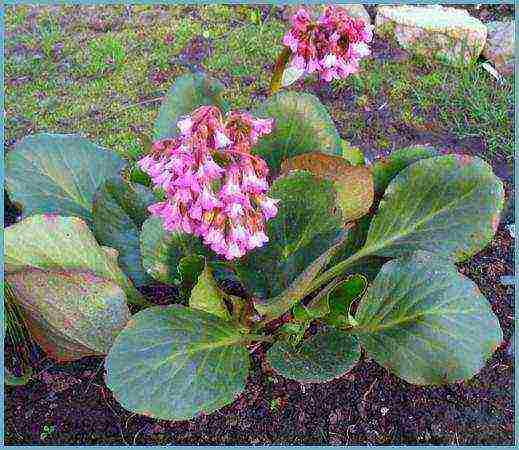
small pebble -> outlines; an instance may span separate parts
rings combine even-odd
[[[506,226],[507,229],[512,238],[516,239],[515,238],[515,222],[514,224],[510,224]]]
[[[509,285],[511,286],[515,285],[515,277],[511,275],[504,275],[506,276],[501,276],[499,280],[502,285],[509,286]]]

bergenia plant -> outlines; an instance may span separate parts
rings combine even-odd
[[[373,37],[373,25],[365,23],[362,19],[356,19],[349,16],[344,9],[334,6],[326,6],[321,16],[316,19],[312,18],[309,12],[304,8],[300,8],[291,19],[291,29],[283,36],[283,43],[285,47],[278,59],[271,83],[271,93],[276,92],[279,88],[288,86],[305,75],[317,74],[318,79],[328,82],[335,79],[343,79],[359,71],[359,60],[372,54],[368,45]]]
[[[367,167],[350,155],[325,108],[314,95],[287,91],[275,94],[250,112],[230,110],[222,95],[222,84],[201,73],[178,77],[165,99],[155,124],[154,137],[131,162],[76,135],[38,134],[23,138],[6,156],[6,185],[10,197],[22,210],[22,220],[5,229],[5,276],[37,342],[57,361],[73,360],[88,355],[105,355],[106,384],[127,410],[161,419],[178,420],[212,412],[228,404],[243,392],[250,367],[250,353],[263,345],[268,363],[281,375],[304,383],[325,382],[346,374],[365,354],[402,379],[418,385],[436,385],[469,379],[481,369],[503,339],[496,316],[474,282],[458,272],[456,266],[487,246],[497,229],[504,199],[503,186],[488,164],[477,157],[441,154],[431,148],[418,146],[399,150]],[[158,282],[178,288],[179,295],[163,305],[153,305],[142,288]],[[340,72],[317,46],[319,70]],[[337,17],[329,8],[321,20],[323,29]],[[307,23],[300,12],[293,23]],[[329,43],[343,45],[335,36]]]

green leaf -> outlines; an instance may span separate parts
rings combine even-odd
[[[396,257],[418,250],[423,250],[433,252],[456,261],[462,261],[470,257],[485,247],[491,240],[498,226],[500,212],[503,206],[504,194],[502,182],[494,175],[490,166],[479,158],[462,155],[449,155],[419,160],[406,168],[395,177],[388,187],[378,210],[371,224],[365,246],[361,253],[389,257]]]
[[[276,217],[267,222],[266,232],[270,241],[263,247],[252,252],[237,263],[237,269],[241,280],[252,295],[261,299],[272,298],[282,293],[314,261],[330,247],[340,232],[341,218],[335,211],[335,194],[330,181],[319,179],[307,172],[293,172],[287,176],[277,179],[272,185],[268,195],[281,200],[278,205],[279,209]]]
[[[333,326],[339,326],[351,324],[350,308],[352,303],[363,295],[367,288],[368,284],[367,278],[359,274],[354,275],[351,275],[344,280],[338,283],[329,293],[327,298],[329,307],[329,313],[324,319],[325,322]]]
[[[155,123],[154,136],[155,140],[163,139],[175,136],[178,132],[176,124],[181,117],[190,113],[195,109],[204,105],[214,105],[223,110],[227,110],[227,106],[221,95],[225,88],[223,84],[211,77],[202,73],[190,73],[177,78],[167,94],[162,104],[157,118]]]
[[[275,119],[274,127],[272,133],[261,138],[253,152],[265,159],[271,171],[275,174],[279,171],[282,161],[293,156],[309,152],[319,152],[341,155],[341,144],[339,135],[331,118],[324,106],[319,102],[318,98],[310,94],[291,92],[282,92],[269,99],[255,111],[255,116]]]
[[[41,133],[25,137],[6,155],[6,185],[11,201],[21,204],[23,216],[45,213],[79,217],[90,223],[92,219],[92,203],[95,192],[106,179],[118,173],[123,169],[125,162],[113,152],[102,148],[79,136]]]
[[[354,227],[348,230],[348,235],[339,248],[327,267],[331,267],[345,260],[355,254],[364,246],[367,236],[372,218],[371,213],[361,218],[356,222]],[[347,269],[343,274],[362,274],[369,280],[373,280],[386,260],[387,259],[370,255],[361,259]]]
[[[368,213],[374,198],[373,181],[371,173],[368,168],[357,166],[352,166],[342,157],[315,152],[314,151],[285,160],[282,165],[282,172],[287,173],[293,170],[307,170],[317,177],[326,179],[331,181],[336,194],[336,202],[341,211],[344,222],[349,222],[357,219]]]
[[[433,147],[420,145],[403,148],[390,153],[389,157],[376,160],[371,167],[374,181],[374,187],[376,195],[382,195],[393,178],[406,167],[413,163],[422,159],[438,156],[438,152]]]
[[[267,352],[267,359],[274,370],[287,378],[306,383],[326,382],[339,377],[346,373],[359,361],[360,351],[356,337],[332,328],[328,328],[317,333],[301,343],[295,348],[287,342],[281,341],[276,342]]]
[[[5,229],[5,237],[4,260],[6,272],[15,272],[32,268],[48,271],[67,271],[72,270],[93,272],[96,276],[112,281],[122,288],[130,301],[136,303],[142,303],[142,297],[117,265],[117,251],[100,246],[85,222],[76,217],[64,217],[52,215],[36,215],[27,218]]]
[[[224,301],[223,295],[216,283],[212,275],[210,268],[206,265],[205,269],[200,275],[196,284],[192,290],[188,305],[192,308],[204,311],[217,316],[226,321],[230,320],[230,316]]]
[[[471,378],[484,364],[502,340],[502,333],[498,321],[485,298],[471,280],[457,273],[456,268],[446,260],[427,252],[417,252],[412,255],[386,263],[360,303],[356,315],[358,326],[356,332],[367,353],[380,364],[410,383],[422,385],[450,383]]]
[[[119,177],[107,180],[101,187],[94,197],[93,216],[94,233],[99,243],[116,249],[119,253],[119,262],[122,269],[130,278],[136,286],[141,286],[147,283],[150,279],[146,274],[143,267],[141,257],[139,237],[142,225],[149,215],[147,207],[155,201],[153,194],[149,189],[137,184],[130,185]]]
[[[181,258],[178,264],[178,271],[180,280],[184,285],[189,286],[193,286],[197,281],[199,277],[204,270],[205,264],[205,257],[198,255],[192,255]]]
[[[157,217],[150,217],[143,223],[140,239],[141,250],[143,266],[148,274],[160,282],[170,285],[177,285],[181,282],[178,266],[183,257],[195,255],[203,255],[207,253],[199,239],[191,235],[183,233],[165,231],[162,225],[162,220]]]
[[[365,158],[363,153],[359,147],[353,146],[346,140],[341,140],[342,157],[352,165],[357,166],[363,166],[365,163]]]
[[[199,413],[210,413],[230,403],[243,391],[250,365],[248,352],[245,346],[248,337],[239,334],[225,322],[211,314],[177,305],[165,307],[152,307],[136,314],[125,329],[118,335],[105,363],[107,375],[106,383],[122,406],[133,412],[165,420],[187,420]]]
[[[29,367],[21,376],[17,376],[12,373],[6,368],[4,368],[4,384],[10,386],[22,386],[27,384],[31,379],[33,375],[33,370]]]
[[[329,312],[329,306],[327,298],[325,296],[318,299],[318,301],[305,305],[301,303],[297,304],[293,307],[293,313],[295,321],[304,322],[309,321],[320,318],[326,316]]]
[[[95,275],[91,272],[73,271],[45,271],[37,269],[27,269],[6,275],[18,302],[24,313],[24,317],[33,337],[48,354],[59,361],[67,361],[79,359],[85,356],[106,354],[110,348],[116,335],[124,328],[130,317],[125,295],[121,288],[113,282]]]
[[[289,286],[276,297],[265,300],[257,298],[254,299],[254,305],[257,311],[264,315],[264,320],[273,320],[290,310],[294,305],[312,292],[311,286],[313,281],[335,254],[342,244],[345,235],[341,234],[334,245],[328,249],[306,267]],[[315,308],[320,309],[321,305]]]

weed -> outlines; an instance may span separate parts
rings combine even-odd
[[[56,427],[54,426],[48,425],[44,425],[44,426],[41,432],[40,433],[40,440],[44,441],[45,440],[47,439],[56,431]]]

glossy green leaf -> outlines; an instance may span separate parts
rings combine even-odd
[[[359,361],[360,351],[356,337],[333,328],[328,328],[320,331],[294,348],[289,342],[277,341],[267,352],[267,359],[274,370],[287,378],[306,383],[319,382],[326,382],[339,377],[346,373]]]
[[[199,413],[210,413],[230,403],[243,391],[250,366],[248,351],[245,346],[248,340],[219,318],[209,313],[176,305],[165,307],[152,307],[136,314],[125,329],[119,334],[106,360],[106,383],[122,406],[133,412],[165,420],[189,420]]]
[[[106,179],[117,174],[123,169],[125,162],[113,152],[102,148],[82,137],[75,135],[41,133],[25,137],[6,155],[5,181],[11,200],[21,205],[23,216],[45,213],[79,217],[90,223],[92,219],[92,203],[95,192]]]
[[[330,325],[337,326],[342,326],[351,324],[350,308],[353,302],[361,297],[367,289],[368,283],[367,278],[359,274],[349,275],[345,280],[338,282],[333,289],[329,293],[327,297],[327,302],[329,306],[329,313],[323,320]]]
[[[373,175],[375,194],[382,195],[393,178],[406,167],[413,163],[422,159],[438,156],[438,152],[433,147],[422,145],[415,146],[399,149],[391,153],[388,157],[379,159],[374,162],[371,167],[371,171]]]
[[[191,73],[178,77],[168,92],[162,104],[155,123],[154,136],[156,140],[172,137],[178,134],[177,123],[182,116],[190,113],[195,109],[204,105],[215,105],[226,111],[227,106],[222,97],[222,93],[225,87],[217,80],[209,76],[202,73]]]
[[[352,166],[342,157],[315,152],[310,152],[285,160],[282,165],[282,173],[287,173],[293,170],[307,170],[317,177],[326,179],[332,182],[333,187],[336,193],[336,202],[341,211],[342,216],[345,223],[358,219],[368,213],[374,198],[373,181],[371,173],[368,168],[357,166]]]
[[[143,265],[147,273],[158,281],[170,285],[178,285],[181,281],[178,266],[183,257],[195,255],[203,255],[207,253],[199,239],[191,235],[183,233],[165,231],[162,225],[162,220],[157,217],[150,217],[143,224],[140,238],[141,252],[143,260]]]
[[[255,111],[254,115],[258,117],[275,119],[274,127],[272,133],[261,138],[253,151],[264,159],[273,173],[277,173],[283,160],[301,154],[309,152],[319,152],[341,155],[341,144],[339,135],[329,114],[318,98],[310,94],[291,92],[281,92],[270,98]]]
[[[140,303],[142,298],[138,292],[117,264],[117,251],[100,246],[85,222],[76,217],[64,217],[52,215],[36,215],[27,218],[5,229],[4,234],[5,239],[4,260],[6,272],[15,272],[32,268],[48,271],[89,271],[99,277],[112,281],[121,287],[131,302]]]
[[[19,306],[21,307],[28,327],[33,337],[50,356],[60,361],[67,361],[79,359],[85,356],[106,354],[110,348],[116,335],[124,328],[130,317],[125,295],[122,289],[112,281],[96,276],[92,272],[74,271],[45,271],[37,269],[28,269],[7,274],[7,279],[13,290]]]
[[[356,299],[363,295],[368,285],[367,280],[364,276],[357,274],[351,275],[336,285],[333,290],[330,291],[328,297],[331,314],[347,314],[351,303]]]
[[[278,215],[267,223],[267,234],[270,240],[265,246],[252,252],[238,262],[237,267],[240,278],[252,295],[262,300],[277,296],[290,286],[295,279],[304,272],[307,267],[329,248],[334,242],[339,233],[342,221],[340,215],[334,211],[335,205],[335,194],[329,181],[317,178],[307,172],[293,172],[289,175],[278,179],[273,184],[268,195],[280,200]]]
[[[365,159],[364,155],[362,151],[359,147],[353,146],[347,141],[341,139],[341,149],[342,157],[352,165],[357,166],[363,166],[365,163]]]
[[[368,354],[380,364],[408,382],[421,385],[450,383],[471,378],[484,364],[502,340],[502,333],[497,319],[493,313],[488,302],[471,280],[459,274],[449,261],[427,252],[417,252],[412,255],[386,263],[360,303],[355,317],[358,323],[356,331],[362,345]]]
[[[202,273],[201,273],[195,286],[193,287],[189,301],[189,306],[192,308],[204,311],[217,316],[226,321],[230,320],[230,316],[224,301],[224,298],[222,292],[218,287],[210,269],[207,265]]]
[[[363,253],[380,256],[395,257],[419,250],[429,251],[457,261],[462,261],[470,257],[485,247],[491,240],[497,228],[504,199],[503,183],[494,175],[490,166],[479,158],[459,155],[448,155],[419,160],[400,172],[389,185],[378,210],[371,223]]]
[[[150,281],[150,277],[145,273],[142,263],[139,238],[142,225],[149,215],[147,207],[155,201],[153,194],[149,189],[137,184],[130,184],[119,178],[113,178],[108,180],[103,184],[94,197],[93,214],[93,223],[94,233],[99,243],[116,249],[119,253],[119,263],[121,268],[130,278],[136,286],[141,286]]]

